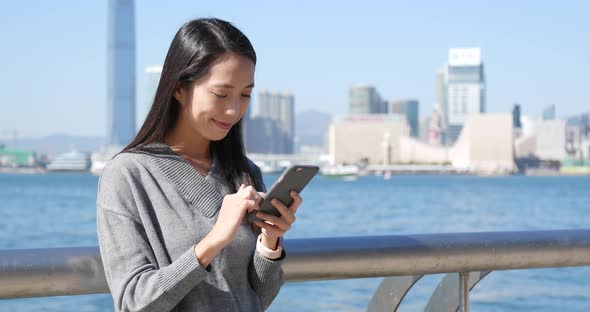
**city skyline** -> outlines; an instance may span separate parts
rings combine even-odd
[[[583,40],[588,29],[585,14],[590,4],[582,2],[564,4],[527,1],[518,3],[502,2],[487,4],[465,2],[420,4],[367,2],[366,6],[314,4],[314,14],[310,14],[310,4],[288,4],[253,7],[238,3],[194,3],[178,1],[167,7],[146,1],[136,4],[137,60],[137,106],[146,103],[145,87],[147,78],[143,71],[147,66],[162,63],[171,39],[180,25],[192,18],[209,15],[227,19],[243,30],[252,41],[258,53],[256,80],[257,89],[289,90],[298,97],[296,112],[314,109],[335,115],[347,113],[349,86],[363,83],[374,85],[385,99],[414,98],[420,102],[420,117],[432,113],[435,100],[435,74],[446,61],[448,48],[480,46],[486,65],[487,112],[511,112],[513,102],[520,102],[523,115],[540,116],[545,107],[555,104],[557,117],[565,117],[590,110],[590,95],[583,91],[588,82],[590,44]],[[18,131],[21,136],[40,136],[57,133],[104,136],[107,111],[106,88],[107,2],[83,3],[64,1],[59,4],[36,2],[32,5],[13,2],[3,5],[0,15],[0,25],[5,29],[18,29],[4,35],[0,79],[0,132]],[[31,89],[31,74],[35,77],[35,88]]]
[[[256,115],[251,115],[249,110],[243,121],[245,136],[245,143],[246,151],[256,153],[285,154],[292,154],[296,152],[294,144],[295,132],[295,97],[293,94],[274,91],[260,91],[258,94],[259,103]]]

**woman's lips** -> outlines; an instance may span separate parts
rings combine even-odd
[[[227,130],[231,128],[233,124],[231,123],[227,123],[218,121],[213,119],[214,123],[219,127],[225,130]]]

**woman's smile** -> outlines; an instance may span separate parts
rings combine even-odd
[[[227,130],[231,128],[233,124],[231,123],[227,123],[219,121],[218,120],[212,119],[217,126],[225,130]]]

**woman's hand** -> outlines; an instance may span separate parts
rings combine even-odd
[[[283,236],[289,230],[296,219],[295,212],[302,202],[302,199],[297,192],[291,190],[290,194],[294,201],[290,207],[286,206],[277,199],[273,198],[270,203],[281,213],[280,217],[273,216],[273,215],[261,212],[256,213],[257,217],[264,220],[264,222],[260,221],[253,222],[262,229],[262,235],[263,233],[262,242],[264,246],[274,251],[277,247],[278,238]]]
[[[252,186],[246,186],[242,184],[237,193],[228,195],[224,197],[217,221],[213,228],[206,237],[195,246],[195,253],[201,265],[205,267],[209,265],[213,258],[226,246],[233,241],[238,230],[242,222],[246,212],[258,209],[258,205],[262,197]]]
[[[246,212],[249,212],[258,208],[258,204],[262,198],[254,188],[253,186],[246,186],[242,184],[237,193],[228,195],[224,197],[217,221],[211,232],[213,234],[225,245],[229,244],[234,238],[239,228],[243,221]]]

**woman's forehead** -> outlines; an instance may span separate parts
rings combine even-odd
[[[253,87],[254,81],[254,74],[255,66],[253,61],[246,57],[233,53],[226,53],[218,58],[211,64],[208,75],[207,84],[210,85],[214,85],[221,88],[244,88]]]

